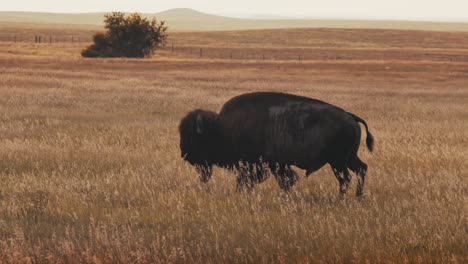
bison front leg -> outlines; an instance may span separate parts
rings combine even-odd
[[[332,167],[334,174],[338,181],[340,186],[339,189],[339,193],[341,197],[344,197],[347,191],[348,186],[351,180],[351,177],[349,171],[345,168],[338,168]]]
[[[283,191],[288,192],[295,184],[298,180],[298,175],[292,169],[289,165],[278,165],[280,166],[275,166],[271,168],[271,170],[276,179],[278,183],[278,184]]]
[[[269,178],[269,173],[268,168],[265,164],[259,163],[254,165],[251,165],[250,170],[251,168],[251,175],[257,184],[260,183],[264,182],[265,180]]]
[[[198,165],[195,167],[197,172],[199,173],[200,179],[201,181],[205,183],[209,181],[212,175],[212,170],[213,170],[211,165],[203,164],[205,165]]]
[[[250,192],[254,189],[255,185],[255,183],[250,179],[244,175],[240,174],[239,174],[237,178],[237,184],[236,189],[238,192],[242,192],[246,190]]]

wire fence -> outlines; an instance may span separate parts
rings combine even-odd
[[[255,49],[238,47],[236,48],[209,46],[197,46],[179,45],[175,43],[170,43],[158,48],[161,50],[168,52],[174,56],[180,56],[218,59],[247,60],[296,60],[300,61],[303,59],[303,55],[292,51],[287,51],[283,49]],[[88,37],[72,35],[62,35],[58,36],[52,35],[0,35],[0,42],[21,43],[50,44],[58,43],[81,44],[92,44],[92,38]]]
[[[326,61],[353,60],[387,61],[392,60],[423,61],[441,61],[468,62],[468,50],[463,52],[446,50],[444,51],[435,51],[404,49],[368,49],[320,47],[282,47],[274,48],[246,46],[242,47],[237,46],[229,47],[223,46],[219,47],[215,46],[201,46],[179,45],[172,43],[163,48],[166,52],[170,52],[176,56],[203,57],[207,58],[237,60],[270,60],[293,61],[301,61],[322,60]]]
[[[281,48],[277,49],[248,48],[246,47],[227,47],[205,46],[193,46],[170,44],[161,49],[169,52],[175,56],[183,56],[197,58],[195,57],[204,58],[222,59],[239,60],[295,60],[299,61],[303,60],[303,56],[302,52],[309,52],[303,50],[298,52],[297,50],[289,50]]]
[[[83,43],[92,42],[91,38],[86,38],[81,36],[67,35],[63,36],[41,35],[12,35],[8,36],[2,35],[4,36],[0,36],[0,42],[4,42],[25,43],[35,43],[39,44],[44,43]]]
[[[420,51],[400,49],[390,49],[386,50],[380,49],[339,49],[331,47],[290,47],[267,48],[260,45],[258,47],[237,45],[227,46],[202,46],[182,44],[172,42],[158,49],[164,51],[171,56],[233,60],[267,60],[296,61],[325,60],[329,61],[344,60],[404,60],[419,61],[423,60],[432,61],[443,61],[468,62],[468,52],[460,52],[447,50],[443,52],[422,50]],[[18,34],[12,35],[0,34],[0,42],[21,43],[34,43],[38,45],[59,43],[80,44],[84,45],[92,43],[92,37],[86,34],[80,35],[48,35],[40,34],[36,35],[28,34]]]

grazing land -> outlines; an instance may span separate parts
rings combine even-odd
[[[176,8],[156,13],[144,13],[143,16],[150,18],[155,17],[161,20],[166,20],[171,27],[171,31],[214,31],[260,29],[281,28],[331,28],[392,29],[415,30],[458,31],[468,31],[468,23],[458,22],[430,22],[408,21],[386,20],[344,20],[322,19],[305,19],[284,18],[258,19],[236,18],[214,15],[201,12],[187,8]],[[10,25],[30,27],[34,27],[45,26],[49,28],[58,25],[85,29],[103,27],[103,16],[107,13],[52,13],[30,12],[16,12],[0,11],[0,25]]]
[[[56,43],[44,44],[0,42],[0,262],[135,262],[268,263],[353,262],[360,263],[445,262],[461,263],[468,261],[468,84],[468,33],[332,29],[296,29],[291,30],[240,31],[172,34],[170,42],[176,43],[175,52],[168,49],[158,51],[153,59],[86,59],[79,57],[84,44]],[[338,200],[338,184],[329,167],[325,167],[307,178],[303,176],[290,193],[283,193],[272,178],[261,184],[251,193],[236,193],[235,174],[217,168],[209,184],[201,184],[193,168],[180,159],[178,123],[188,110],[202,108],[217,111],[230,97],[252,91],[280,91],[317,98],[340,106],[366,120],[376,140],[375,152],[371,154],[362,146],[359,155],[369,166],[364,199],[359,201],[353,195],[356,184],[355,176],[346,200]],[[203,46],[206,52],[201,59],[177,46]],[[291,60],[288,54],[296,56],[300,52],[304,60]],[[236,55],[232,59],[220,56],[232,52]]]

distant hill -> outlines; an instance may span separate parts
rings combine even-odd
[[[395,29],[429,30],[440,31],[468,31],[468,23],[417,22],[407,21],[376,21],[354,20],[326,20],[304,19],[246,19],[225,17],[203,13],[192,9],[179,8],[151,14],[142,14],[147,17],[155,17],[159,20],[166,20],[172,32],[173,31],[206,31],[229,30],[262,29],[287,28],[362,28]],[[36,26],[39,24],[45,24],[57,26],[56,24],[87,28],[102,26],[104,13],[50,13],[28,12],[12,12],[0,11],[0,23],[4,25],[7,24],[30,24]]]

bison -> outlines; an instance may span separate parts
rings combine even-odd
[[[367,133],[366,144],[369,150],[373,149],[373,138],[365,121],[359,117],[338,107],[319,100],[290,94],[271,92],[256,92],[237,96],[226,102],[219,113],[199,109],[189,112],[181,121],[179,126],[181,157],[195,167],[200,176],[201,181],[206,182],[211,178],[213,165],[234,170],[238,173],[237,180],[237,188],[251,190],[256,184],[265,180],[271,172],[283,190],[288,191],[299,178],[290,166],[294,166],[306,170],[306,177],[329,163],[339,183],[339,193],[344,196],[351,178],[348,168],[358,175],[357,196],[362,196],[367,169],[367,164],[360,160],[357,154],[360,143],[361,133],[359,123],[363,124]]]

